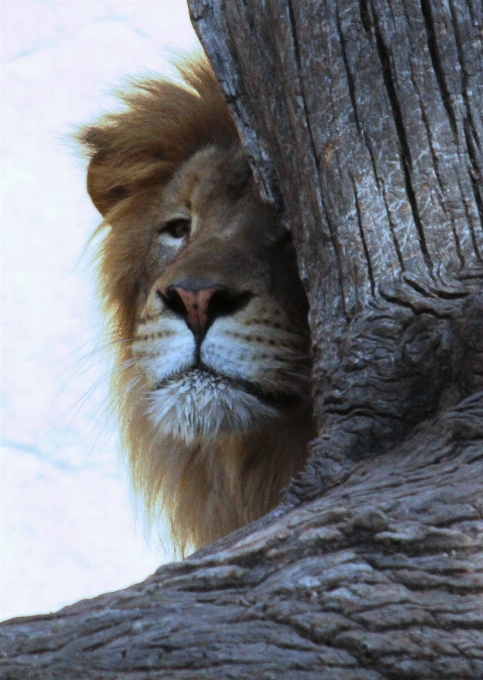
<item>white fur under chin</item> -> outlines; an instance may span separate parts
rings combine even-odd
[[[216,376],[198,369],[194,369],[152,393],[149,397],[149,414],[157,429],[167,435],[190,442],[200,436],[214,439],[223,432],[236,432],[243,433],[261,426],[279,415],[277,410],[261,402],[258,398],[220,376]]]

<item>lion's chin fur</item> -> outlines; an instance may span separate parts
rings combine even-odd
[[[149,416],[156,430],[164,435],[190,444],[202,439],[210,443],[222,435],[235,434],[241,435],[263,427],[280,416],[278,409],[267,404],[226,378],[195,368],[179,377],[174,378],[149,395],[147,402]]]
[[[201,384],[193,391],[181,391],[172,384],[163,389],[157,402],[141,379],[133,390],[132,368],[124,373],[122,382],[132,388],[117,391],[124,396],[120,405],[134,489],[144,499],[148,520],[155,521],[162,515],[168,518],[174,544],[180,556],[202,547],[267,513],[280,502],[280,492],[301,468],[307,456],[307,443],[313,436],[311,409],[308,404],[301,404],[279,415],[275,409],[251,402],[257,397],[225,388],[221,390]],[[229,423],[240,426],[238,430],[228,427]],[[174,394],[166,395],[166,389],[172,389]]]

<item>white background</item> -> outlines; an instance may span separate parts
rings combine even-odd
[[[147,545],[140,522],[136,523],[126,475],[118,455],[115,424],[107,405],[109,357],[101,338],[102,322],[97,310],[92,249],[84,247],[100,218],[85,193],[85,166],[69,138],[76,125],[95,119],[99,112],[113,107],[109,93],[122,82],[122,76],[166,71],[173,51],[192,49],[198,44],[189,21],[185,0],[143,0],[115,1],[93,0],[2,0],[2,147],[2,301],[1,618],[52,611],[71,602],[139,582],[172,556],[170,545],[154,536]]]

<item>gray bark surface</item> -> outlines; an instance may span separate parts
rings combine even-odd
[[[193,21],[224,89],[265,200],[278,207],[295,237],[302,276],[311,302],[315,412],[321,435],[314,441],[308,466],[287,491],[282,505],[265,518],[180,563],[163,567],[144,583],[68,607],[55,614],[13,620],[0,625],[0,678],[7,680],[260,678],[265,679],[377,680],[397,678],[483,678],[483,262],[483,7],[480,0],[357,0],[189,0]]]

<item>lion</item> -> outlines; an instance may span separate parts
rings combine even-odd
[[[89,155],[86,189],[103,218],[99,229],[105,232],[99,255],[101,291],[117,350],[112,392],[119,411],[134,489],[143,499],[150,519],[166,514],[174,543],[181,554],[202,547],[269,512],[280,500],[281,491],[305,465],[308,441],[314,436],[310,388],[310,341],[307,298],[299,276],[292,238],[275,211],[261,201],[235,126],[207,58],[198,56],[178,64],[181,82],[158,78],[136,81],[120,96],[125,108],[81,129],[78,137]]]

